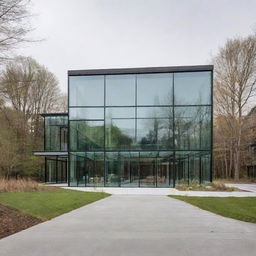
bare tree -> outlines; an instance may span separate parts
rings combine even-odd
[[[31,15],[30,15],[28,7],[29,7],[30,0],[0,0],[0,61],[7,59],[10,55],[11,50],[12,50],[22,43],[28,41],[27,35],[31,30],[29,23],[29,19]]]
[[[214,60],[215,68],[215,112],[219,117],[220,115],[224,123],[223,128],[228,138],[229,160],[229,171],[234,173],[234,179],[239,180],[239,173],[241,165],[241,155],[243,144],[243,131],[245,120],[244,116],[252,99],[255,95],[256,87],[256,36],[250,36],[246,38],[241,38],[231,39],[227,41],[224,47],[220,49],[219,53]]]
[[[60,108],[59,104],[64,96],[60,92],[57,80],[53,73],[49,72],[45,67],[39,64],[33,58],[18,57],[7,63],[6,68],[2,73],[0,79],[0,121],[1,125],[0,134],[0,150],[6,149],[4,153],[0,158],[0,175],[11,176],[18,176],[30,173],[37,173],[41,160],[32,156],[30,151],[39,149],[42,143],[42,120],[38,114],[48,112],[57,112]]]
[[[68,102],[67,103],[68,99],[67,94],[63,93],[62,92],[58,98],[57,107],[58,112],[67,112]]]
[[[57,80],[54,74],[50,72],[43,66],[39,64],[33,59],[29,57],[17,57],[14,61],[10,61],[7,65],[5,70],[4,70],[0,79],[0,92],[4,100],[15,110],[22,114],[24,122],[23,121],[22,133],[25,134],[28,129],[32,131],[35,139],[39,136],[40,130],[40,121],[39,114],[41,113],[58,111],[59,107],[59,99],[61,96]]]
[[[43,66],[39,64],[33,59],[29,57],[17,57],[12,61],[11,61],[6,65],[6,69],[2,73],[0,80],[0,92],[5,100],[11,104],[14,109],[23,113],[26,121],[27,121],[35,115],[45,112],[55,111],[58,107],[58,99],[60,96],[60,91],[58,86],[58,82],[54,74],[50,72]]]

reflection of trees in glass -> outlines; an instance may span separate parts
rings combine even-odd
[[[145,122],[144,121],[145,131],[149,130],[148,131],[141,139],[140,142],[141,148],[145,149],[146,148],[171,148],[172,144],[173,136],[173,116],[172,107],[163,107],[159,108],[160,107],[153,109],[153,111],[148,113],[148,117],[144,118]],[[150,107],[149,110],[151,109]]]
[[[121,129],[118,127],[112,124],[110,126],[106,128],[106,134],[107,138],[106,141],[107,147],[114,148],[122,146],[126,147],[130,147],[132,145],[133,141],[133,139],[127,135],[123,133]]]
[[[67,127],[67,123],[68,121],[67,116],[47,116],[49,117],[45,117],[45,149],[51,151],[60,151],[61,149],[60,139],[61,127]]]
[[[128,109],[120,108],[114,108],[116,109],[109,108],[106,112],[105,124],[106,126],[105,132],[106,134],[106,147],[111,148],[130,148],[134,140],[135,134],[135,108]]]
[[[154,118],[153,121],[153,128],[149,130],[148,134],[146,134],[144,138],[143,136],[140,142],[141,146],[142,149],[147,148],[147,146],[152,146],[157,145],[158,141],[159,131],[160,128],[159,121],[157,118]]]
[[[209,142],[210,122],[210,111],[209,107],[201,106],[195,107],[175,107],[175,142],[178,149],[192,149],[209,148],[210,140]]]
[[[95,123],[90,125],[90,121],[72,121],[70,122],[71,142],[71,146],[72,150],[82,150],[95,149],[99,149],[103,148],[104,138],[104,126],[102,125],[97,125],[96,121]]]

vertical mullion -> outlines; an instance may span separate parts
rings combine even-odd
[[[172,167],[173,175],[173,187],[175,187],[176,179],[176,153],[175,136],[175,106],[174,108],[175,102],[175,91],[174,87],[175,85],[174,81],[175,77],[175,73],[173,73],[172,80],[172,102],[173,100],[172,104],[173,108],[172,106],[173,114],[172,112],[173,116],[173,151],[174,149],[173,154],[173,169]]]
[[[141,178],[140,167],[141,163],[140,165],[140,152],[138,152],[138,157],[139,155],[138,160],[139,158],[138,165],[138,169],[139,179],[139,183],[138,184],[140,188],[140,184],[141,180],[140,182]]]
[[[45,116],[44,118],[44,151],[46,151],[46,129],[45,120]]]
[[[210,147],[211,152],[209,153],[211,153],[210,158],[211,156],[210,161],[210,182],[212,182],[213,178],[213,71],[211,71],[211,149]]]
[[[199,161],[199,184],[202,184],[202,165],[201,167],[202,162],[201,158],[201,154],[200,152]]]
[[[67,149],[68,153],[67,162],[67,176],[68,186],[70,186],[70,123],[69,112],[69,108],[70,92],[70,88],[69,75],[68,77],[68,110],[67,108],[68,112],[68,121],[67,138]]]
[[[190,183],[190,155],[188,155],[188,186]]]
[[[106,75],[104,75],[104,154],[103,152],[104,156],[103,155],[104,160],[103,160],[104,162],[104,188],[106,185],[106,155],[105,157],[106,153]]]
[[[45,184],[47,181],[47,157],[45,157]]]
[[[83,163],[84,161],[84,178],[85,176],[84,186],[86,187],[87,182],[86,178],[86,174],[88,174],[87,167],[87,161],[86,156],[87,158],[87,153],[85,152],[84,158]]]
[[[58,182],[58,156],[56,156],[56,160],[54,161],[56,161],[55,172],[56,178],[55,176],[56,180],[56,185]]]
[[[137,73],[135,76],[135,143],[137,143]]]

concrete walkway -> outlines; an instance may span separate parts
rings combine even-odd
[[[183,195],[190,196],[211,197],[255,197],[256,195],[256,191],[254,192],[242,192],[238,191],[230,192],[224,192],[202,191],[180,191],[174,188],[133,188],[105,187],[69,187],[65,186],[62,188],[69,189],[70,189],[82,191],[103,192],[109,193],[115,195]]]
[[[256,183],[245,183],[241,184],[243,183],[239,184],[238,183],[236,184],[224,184],[227,186],[231,187],[235,187],[239,189],[252,192],[256,193]]]
[[[0,256],[7,256],[78,256],[82,255],[91,256],[174,256],[196,256],[200,255],[215,256],[255,256],[256,248],[256,225],[238,221],[216,215],[180,201],[163,196],[136,195],[114,195],[63,215],[52,220],[38,225],[8,237],[0,240]]]

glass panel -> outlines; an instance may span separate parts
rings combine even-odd
[[[67,162],[66,158],[58,158],[58,162],[57,177],[57,182],[60,183],[66,183],[67,181]]]
[[[176,148],[185,150],[192,149],[210,149],[211,135],[211,107],[201,106],[196,107],[175,107],[175,138]]]
[[[175,73],[174,76],[174,86],[175,104],[185,105],[189,105],[211,104],[211,72],[183,72],[181,73]]]
[[[169,152],[159,152],[157,160],[157,187],[167,187],[172,186],[173,182],[173,172],[172,165],[173,157],[173,153]]]
[[[61,151],[67,151],[67,142],[68,136],[67,138],[68,132],[68,128],[66,127],[62,127],[60,128],[61,130],[60,129],[61,137]]]
[[[111,149],[121,149],[123,150],[132,148],[133,145],[135,140],[135,108],[107,108],[106,111],[106,118],[105,122],[106,128],[105,133],[106,131],[106,148]]]
[[[176,172],[176,185],[183,183],[189,184],[192,182],[200,184],[201,183],[209,182],[210,180],[210,154],[209,152],[187,151],[183,151],[179,152],[176,152],[176,161],[177,165]]]
[[[104,145],[104,121],[70,121],[70,146],[71,150],[76,151],[83,151],[95,149],[103,149]]]
[[[65,150],[64,148],[63,150],[61,143],[60,144],[61,138],[61,131],[62,129],[67,127],[68,121],[68,116],[46,116],[45,119],[45,151],[58,151]]]
[[[140,152],[140,186],[143,187],[155,187],[156,185],[156,175],[157,163],[157,159],[158,153],[156,152]]]
[[[108,153],[108,165],[110,174],[109,173],[108,185],[110,185],[114,182],[111,181],[116,178],[113,175],[113,173],[119,176],[120,180],[120,185],[123,187],[138,187],[139,185],[139,153],[135,152],[121,152],[117,153],[117,151],[115,155],[116,159],[112,156],[112,161],[119,161],[115,163],[111,162],[111,155],[109,158],[109,155],[112,153]],[[116,166],[119,170],[119,173],[118,170],[114,171]],[[115,185],[119,186],[119,183]]]
[[[143,74],[137,75],[137,104],[140,105],[172,105],[173,103],[172,82],[173,84],[173,74],[165,73],[161,73],[163,74]]]
[[[130,182],[129,186],[132,187],[138,187],[139,185],[139,153],[137,152],[130,152]],[[121,185],[124,186],[124,185],[125,184]]]
[[[73,186],[85,186],[85,153],[70,153],[70,185]]]
[[[138,107],[137,110],[137,117],[140,118],[157,118],[168,119],[172,119],[173,117],[173,107]]]
[[[95,76],[69,76],[69,105],[72,106],[103,106],[104,104],[104,76],[100,76],[99,75]]]
[[[71,153],[70,152],[69,157],[70,164],[69,169],[70,167],[69,172],[69,180],[70,186],[77,186],[77,158],[76,153]]]
[[[85,186],[86,169],[85,161],[86,157],[85,159],[85,153],[77,153],[76,156],[76,169],[77,181],[77,185],[79,186],[83,186],[81,187]]]
[[[133,107],[113,107],[111,108],[107,107],[106,110],[106,119],[109,120],[117,118],[135,118],[135,108]]]
[[[146,107],[140,108],[139,106],[137,112],[138,117],[137,122],[137,147],[141,149],[149,149],[153,150],[166,149],[173,149],[173,116],[172,111],[173,111],[172,107]]]
[[[120,176],[121,186],[128,187],[130,186],[131,180],[131,176],[130,159],[130,153],[128,152],[121,152],[120,155]]]
[[[57,169],[55,168],[57,168],[56,163],[57,162],[56,159],[54,159],[46,158],[46,164],[47,172],[46,174],[47,182],[52,183],[56,183],[56,173]]]
[[[106,155],[106,171],[105,169],[106,177],[106,186],[120,186],[120,162],[121,164],[120,157],[120,153],[118,152],[107,152]]]
[[[211,176],[210,172],[211,170],[211,165],[210,167],[211,160],[211,156],[209,152],[202,152],[201,155],[201,182],[204,183],[210,182]]]
[[[104,153],[102,152],[89,152],[87,153],[83,152],[74,152],[70,154],[70,182],[71,186],[103,186],[104,184]]]
[[[70,120],[84,120],[89,119],[93,120],[100,119],[104,119],[104,108],[69,108],[69,112]]]
[[[190,152],[185,152],[185,151],[183,152],[176,152],[176,156],[175,154],[176,160],[176,183],[175,181],[176,186],[180,184],[185,184],[183,183],[189,184],[189,162]]]
[[[106,78],[106,105],[109,106],[134,106],[135,104],[135,75],[107,75]]]
[[[104,153],[102,152],[90,152],[86,153],[85,161],[86,169],[86,186],[104,186]]]

